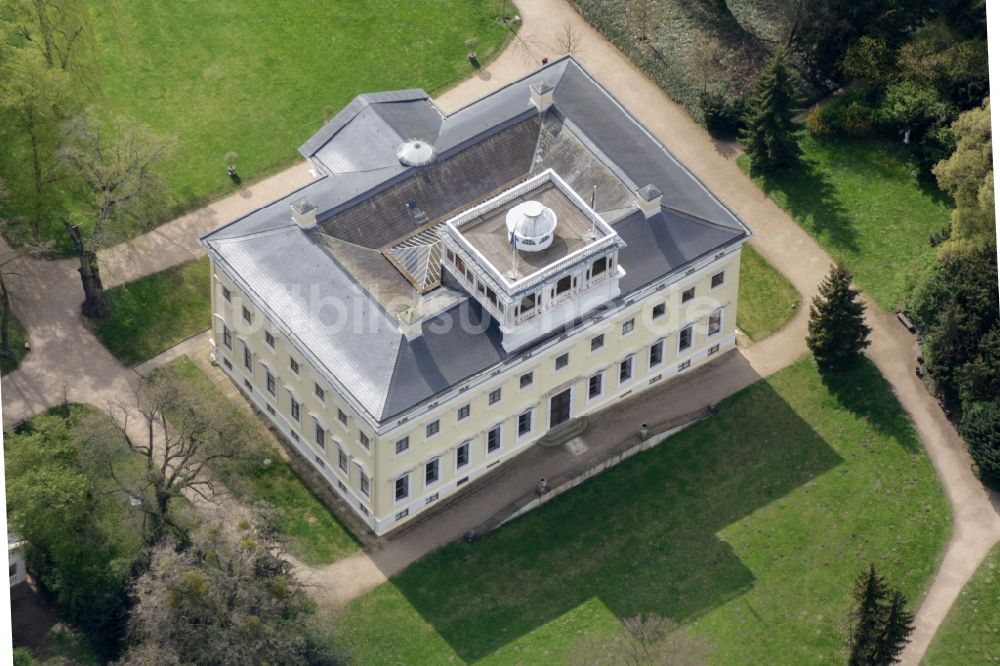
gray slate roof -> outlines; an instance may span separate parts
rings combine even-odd
[[[598,185],[597,207],[626,243],[619,260],[626,271],[622,296],[749,235],[749,230],[571,57],[565,57],[445,117],[422,90],[410,90],[360,95],[299,149],[326,174],[310,184],[203,237],[202,244],[250,292],[278,325],[314,355],[313,362],[346,388],[372,418],[381,423],[506,360],[497,325],[470,299],[422,323],[423,334],[409,342],[400,332],[395,315],[386,311],[370,290],[337,259],[330,236],[390,264],[372,251],[422,229],[409,204],[424,213],[423,223],[438,221],[546,168],[553,167],[589,202],[592,185]],[[411,138],[433,142],[438,157],[427,167],[406,167],[395,158],[398,144]],[[303,231],[290,220],[290,205],[304,196],[317,205],[320,233]],[[648,184],[663,192],[663,209],[648,220],[630,203],[631,193]],[[554,87],[554,107],[540,118],[530,100],[529,84],[542,78]],[[444,323],[461,319],[482,325],[480,332]],[[319,307],[331,294],[347,305],[341,308]]]

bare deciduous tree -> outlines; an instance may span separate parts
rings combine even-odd
[[[97,259],[97,250],[128,238],[131,231],[144,226],[151,217],[155,206],[161,206],[166,197],[165,187],[154,170],[167,153],[167,143],[142,126],[121,119],[109,130],[105,130],[98,121],[88,115],[80,115],[66,124],[67,142],[61,153],[69,173],[77,178],[83,192],[82,200],[93,223],[88,233],[79,224],[64,218],[64,223],[80,260],[80,272],[85,294],[83,313],[87,318],[103,318],[109,314],[109,306],[105,296]]]
[[[555,42],[557,50],[562,53],[573,54],[578,53],[581,42],[581,34],[574,24],[570,21],[565,21],[557,32],[555,38]]]
[[[77,62],[76,55],[90,37],[89,10],[84,0],[12,0],[11,7],[12,21],[19,36],[26,41],[36,43],[47,63],[51,67],[67,70]]]
[[[110,419],[95,419],[79,427],[79,436],[95,460],[106,466],[112,478],[143,512],[145,538],[149,545],[160,544],[169,531],[183,540],[186,530],[174,521],[171,507],[176,499],[187,493],[210,500],[215,492],[215,486],[206,469],[206,465],[223,460],[236,461],[243,456],[251,456],[257,452],[245,450],[247,421],[228,411],[212,410],[208,403],[191,394],[184,385],[171,375],[156,371],[141,384],[131,404],[116,403],[109,406]],[[122,438],[130,450],[142,460],[141,471],[117,454]]]
[[[653,18],[655,10],[655,0],[634,0],[631,4],[631,12],[634,16],[635,30],[639,40],[643,42],[648,41],[651,37],[651,33],[654,32]]]
[[[618,632],[610,639],[605,636],[588,635],[578,642],[571,651],[567,663],[572,664],[585,663],[597,666],[616,666],[622,664],[633,666],[701,666],[706,663],[710,653],[709,646],[672,622],[654,613],[643,614],[621,620]]]

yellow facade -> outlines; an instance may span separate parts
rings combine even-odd
[[[214,342],[217,362],[258,407],[304,456],[314,463],[331,485],[379,535],[409,520],[500,463],[525,450],[547,432],[552,397],[570,389],[570,418],[613,406],[616,402],[691,370],[715,355],[734,347],[740,252],[738,245],[698,263],[683,276],[668,276],[634,293],[622,303],[586,316],[581,324],[546,343],[476,376],[384,423],[377,423],[312,358],[252,304],[233,279],[213,265]],[[491,430],[500,427],[498,449],[488,452]],[[592,377],[603,372],[599,394],[591,398]],[[397,480],[406,478],[406,497],[397,500]],[[632,357],[630,376],[620,383],[623,362]],[[681,350],[682,331],[691,325],[690,345]],[[459,448],[467,445],[467,461],[460,465]],[[292,416],[292,399],[300,405],[298,420]],[[317,444],[316,423],[323,432],[323,447]],[[557,369],[557,359],[568,354],[568,363]],[[242,307],[250,310],[251,325],[244,321]],[[529,430],[519,436],[519,426],[525,426],[530,412]],[[397,442],[406,439],[408,445],[397,454]],[[651,346],[661,344],[662,354],[650,352]],[[324,390],[322,401],[315,392],[317,383]],[[246,368],[245,350],[249,350],[251,368]],[[491,394],[499,389],[499,399],[491,404]],[[232,345],[224,344],[228,328]],[[298,373],[292,371],[292,359],[298,363]],[[603,345],[592,341],[603,334]],[[683,297],[693,287],[693,298]]]

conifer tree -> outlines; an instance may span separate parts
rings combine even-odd
[[[859,291],[851,287],[852,274],[839,260],[821,284],[810,308],[810,318],[808,328],[807,344],[820,366],[831,368],[840,368],[849,365],[858,359],[863,349],[871,345],[868,336],[871,330],[864,322],[865,304],[858,299]]]
[[[914,629],[914,614],[906,608],[907,599],[899,590],[892,591],[891,601],[886,609],[881,633],[876,643],[875,650],[875,664],[895,664]]]
[[[868,569],[860,574],[855,583],[854,594],[855,604],[851,619],[851,634],[848,641],[849,653],[848,666],[889,666],[896,663],[913,630],[913,613],[906,609],[907,600],[901,592],[889,588],[876,570],[874,564],[870,564]]]
[[[741,133],[741,139],[754,171],[772,171],[787,167],[794,163],[800,152],[793,133],[792,113],[796,96],[794,87],[783,50],[779,50],[771,58],[762,71],[751,99],[746,117],[746,127]]]

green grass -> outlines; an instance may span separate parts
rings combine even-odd
[[[1000,545],[996,545],[963,590],[939,629],[928,651],[924,663],[930,666],[958,664],[965,666],[976,666],[1000,663]]]
[[[282,510],[278,526],[279,535],[292,555],[310,565],[327,564],[358,550],[360,545],[351,533],[339,522],[278,454],[276,450],[269,457],[270,465],[263,465],[263,459],[243,465],[217,464],[214,468],[227,488],[245,502],[265,500]],[[197,396],[207,409],[238,410],[198,367],[188,357],[182,357],[165,366],[165,370],[184,382],[188,391]],[[267,441],[270,436],[263,424],[254,419],[253,435]],[[248,443],[248,449],[255,444]]]
[[[479,39],[475,49],[482,64],[499,53],[514,33],[496,20],[500,11],[499,0],[436,0],[430,3],[407,0],[343,0],[331,2],[247,0],[214,0],[210,2],[115,0],[108,2],[89,1],[96,49],[88,64],[94,72],[86,100],[104,118],[127,117],[150,127],[154,132],[171,140],[172,152],[161,169],[171,196],[157,211],[158,222],[237,189],[226,174],[224,156],[230,151],[237,152],[239,173],[245,184],[301,160],[297,148],[323,125],[329,110],[338,111],[359,93],[420,87],[433,95],[475,72],[467,59],[466,39]],[[56,214],[44,228],[44,237],[55,239],[57,252],[68,253],[73,249]]]
[[[130,366],[146,360],[190,337],[209,328],[211,315],[209,263],[207,258],[201,258],[110,289],[107,294],[111,307],[111,314],[107,319],[90,322],[94,335],[123,363]]]
[[[9,342],[12,355],[8,357],[0,356],[0,375],[5,375],[17,369],[28,352],[24,346],[28,339],[27,333],[20,321],[12,314],[9,321]]]
[[[586,634],[610,634],[617,619],[653,611],[682,624],[713,647],[712,664],[804,664],[844,662],[844,639],[854,577],[871,560],[912,599],[918,599],[933,575],[950,531],[950,509],[910,422],[877,370],[867,362],[845,376],[824,378],[808,358],[724,401],[719,414],[584,484],[474,544],[456,542],[420,560],[387,583],[351,603],[336,621],[341,643],[359,663],[445,663],[455,661],[498,663],[560,663],[575,639]]]
[[[934,261],[935,249],[928,243],[931,233],[948,227],[951,204],[938,188],[916,181],[917,167],[906,147],[896,142],[874,138],[857,139],[843,138],[818,139],[803,130],[798,136],[803,155],[800,165],[779,174],[755,177],[756,182],[833,256],[844,261],[854,274],[856,280],[883,310],[892,311],[901,304],[913,280],[923,267]],[[745,154],[737,161],[745,171],[750,167]]]
[[[782,328],[794,315],[802,299],[792,284],[749,245],[744,245],[741,259],[737,327],[752,340],[759,340]]]

